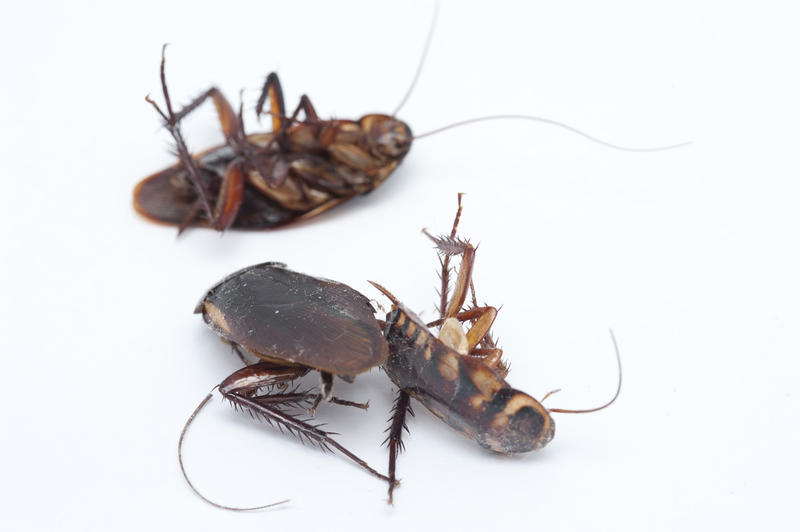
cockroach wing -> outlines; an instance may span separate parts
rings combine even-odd
[[[310,367],[344,377],[350,378],[386,361],[389,351],[374,316],[374,310],[368,298],[344,284],[293,272],[281,264],[272,262],[248,267],[229,276],[210,289],[195,309],[212,329],[226,339],[242,346],[250,352],[267,360],[284,361]]]
[[[179,226],[209,227],[210,225],[200,206],[197,194],[187,175],[185,168],[179,163],[143,179],[134,190],[134,207],[137,212],[155,222]],[[292,210],[265,196],[252,187],[245,187],[241,207],[231,227],[245,229],[264,229],[284,225],[303,215],[304,211]],[[221,178],[236,155],[226,145],[206,151],[196,157],[199,166],[200,178],[212,198],[216,198]]]

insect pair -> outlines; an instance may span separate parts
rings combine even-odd
[[[460,194],[458,209],[450,234],[435,237],[426,232],[441,256],[439,318],[427,324],[380,284],[371,283],[393,303],[384,320],[376,319],[369,299],[347,285],[294,272],[279,263],[265,263],[239,270],[211,288],[196,307],[209,327],[240,352],[244,350],[262,360],[233,373],[215,387],[233,406],[324,449],[336,449],[371,474],[387,482],[390,503],[396,486],[396,464],[411,398],[416,399],[444,422],[490,451],[503,454],[523,453],[539,449],[553,438],[555,427],[551,412],[582,413],[604,409],[615,401],[621,388],[621,375],[615,396],[603,406],[586,410],[548,409],[531,396],[510,386],[505,380],[509,370],[490,332],[498,312],[495,307],[478,304],[472,279],[476,247],[456,234],[462,209]],[[335,375],[347,381],[379,365],[398,388],[388,432],[389,466],[386,477],[335,441],[330,434],[297,414],[298,406],[312,413],[321,401],[363,408],[367,405],[338,399],[332,394]],[[318,392],[299,392],[291,383],[314,369],[321,374]],[[186,476],[180,452],[188,426],[211,397],[213,390],[193,413],[181,434],[178,456],[188,484],[202,499],[223,509],[248,510],[257,508],[234,508],[213,503],[198,492]],[[460,258],[455,281],[451,284],[451,259]]]

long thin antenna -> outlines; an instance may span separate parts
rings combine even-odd
[[[601,406],[595,408],[580,410],[558,409],[554,408],[549,410],[550,412],[561,413],[592,413],[606,408],[613,404],[619,396],[622,384],[622,369],[619,349],[613,330],[609,329],[616,356],[618,367],[618,384],[616,392],[611,400]]]
[[[419,62],[412,82],[403,98],[391,115],[393,117],[397,115],[397,114],[404,105],[410,96],[420,76],[425,60],[427,56],[438,17],[439,7],[439,1],[437,0],[434,4],[434,12],[431,23],[421,57]]]
[[[547,124],[562,128],[581,136],[591,141],[610,148],[630,152],[653,152],[670,150],[686,146],[693,143],[690,141],[660,147],[640,148],[627,147],[611,143],[600,139],[574,127],[561,122],[543,117],[531,115],[504,114],[502,115],[493,115],[473,118],[457,122],[422,133],[414,136],[414,140],[433,135],[446,130],[479,122],[498,120],[525,120],[538,122]]]
[[[178,459],[181,471],[186,482],[195,494],[207,503],[215,507],[226,510],[239,512],[261,510],[289,502],[288,499],[260,506],[252,507],[233,507],[220,504],[212,501],[200,493],[190,480],[185,469],[182,458],[182,447],[185,436],[189,427],[199,413],[211,399],[214,391],[217,387],[216,385],[195,409],[184,426],[179,439],[178,448]]]

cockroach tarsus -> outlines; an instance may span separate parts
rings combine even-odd
[[[620,375],[615,395],[602,406],[581,410],[546,408],[541,403],[554,392],[548,392],[541,401],[509,385],[505,379],[509,370],[502,358],[503,352],[490,333],[498,311],[496,307],[478,304],[472,276],[476,248],[456,233],[462,209],[461,195],[451,234],[437,237],[426,232],[440,254],[441,278],[439,318],[426,324],[379,283],[369,281],[393,303],[384,321],[373,317],[375,312],[367,297],[343,284],[294,272],[281,263],[270,262],[245,268],[221,280],[207,292],[195,309],[209,326],[239,353],[241,349],[261,359],[235,372],[215,387],[190,416],[181,434],[178,448],[180,467],[189,486],[202,499],[219,508],[241,511],[267,508],[280,503],[250,508],[231,507],[210,501],[195,488],[184,469],[181,450],[187,429],[216,390],[235,407],[322,449],[337,450],[371,474],[388,483],[389,503],[398,484],[396,473],[397,456],[403,448],[402,435],[413,397],[446,423],[490,451],[502,454],[525,453],[542,448],[554,437],[555,425],[550,413],[586,413],[602,410],[615,402],[621,390],[622,378],[619,351],[612,335]],[[379,365],[398,388],[385,441],[389,451],[388,475],[381,474],[337,442],[316,425],[289,412],[290,408],[307,406],[310,414],[321,401],[363,408],[367,406],[332,397],[333,375],[352,382],[355,376]],[[320,373],[319,393],[287,389],[288,385],[314,369]],[[450,258],[461,257],[452,291],[450,285]],[[438,327],[438,337],[429,330]]]
[[[435,29],[437,6],[414,77],[402,100],[391,115],[376,113],[368,114],[357,120],[320,119],[309,97],[303,94],[293,112],[287,116],[280,80],[274,72],[267,76],[256,105],[256,116],[271,115],[272,132],[247,134],[244,128],[242,104],[237,113],[217,87],[210,88],[175,113],[166,82],[164,46],[160,66],[160,78],[166,111],[148,96],[145,100],[155,108],[173,139],[179,163],[143,179],[134,189],[134,209],[152,221],[178,226],[180,232],[190,226],[211,228],[220,231],[230,228],[249,229],[274,228],[314,217],[356,196],[368,193],[384,182],[406,157],[413,141],[452,128],[489,120],[526,120],[558,126],[606,147],[628,151],[661,151],[683,146],[689,143],[653,148],[631,148],[607,142],[564,123],[542,117],[520,114],[493,115],[467,119],[415,135],[407,124],[396,117],[418,81]],[[192,156],[182,135],[179,122],[208,99],[214,103],[225,141],[222,145]]]

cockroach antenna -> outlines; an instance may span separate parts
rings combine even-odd
[[[395,117],[400,110],[405,104],[410,96],[419,78],[427,56],[437,22],[439,9],[439,1],[437,0],[434,4],[434,11],[430,26],[419,62],[413,79],[403,98],[390,116]]]
[[[640,148],[623,146],[605,141],[568,124],[540,116],[519,114],[498,114],[471,118],[436,128],[421,134],[414,135],[411,139],[416,140],[454,128],[480,122],[500,120],[524,120],[543,123],[562,128],[603,146],[613,149],[630,152],[656,152],[670,150],[690,145],[691,141],[684,142],[665,146]],[[404,97],[391,115],[394,118],[408,100],[421,74],[430,46],[438,18],[439,6],[439,0],[434,3],[434,12],[422,54],[412,81]]]
[[[598,407],[587,409],[581,409],[577,410],[553,408],[547,410],[551,412],[556,413],[568,413],[577,414],[597,412],[611,406],[618,398],[621,390],[622,382],[622,368],[619,348],[613,331],[610,328],[609,332],[611,337],[615,352],[618,368],[618,385],[614,396],[606,403]],[[555,390],[548,393],[542,400],[542,401],[552,394],[560,390]]]
[[[181,471],[186,482],[193,492],[200,498],[207,503],[218,508],[231,511],[242,512],[260,510],[272,507],[289,502],[289,499],[284,500],[264,505],[252,507],[234,507],[220,504],[209,499],[198,491],[189,478],[185,469],[182,456],[182,449],[184,440],[188,429],[202,409],[209,403],[213,396],[214,391],[219,387],[215,386],[201,402],[192,413],[185,424],[181,432],[178,444],[178,460]]]
[[[471,118],[437,128],[418,135],[414,135],[413,139],[416,140],[442,132],[451,129],[475,123],[488,121],[501,120],[524,120],[548,124],[561,128],[576,134],[605,147],[622,151],[631,152],[655,152],[671,150],[687,146],[693,143],[690,141],[669,145],[656,147],[646,147],[642,148],[622,146],[602,140],[575,127],[562,122],[547,118],[533,115],[513,114],[501,114]]]

